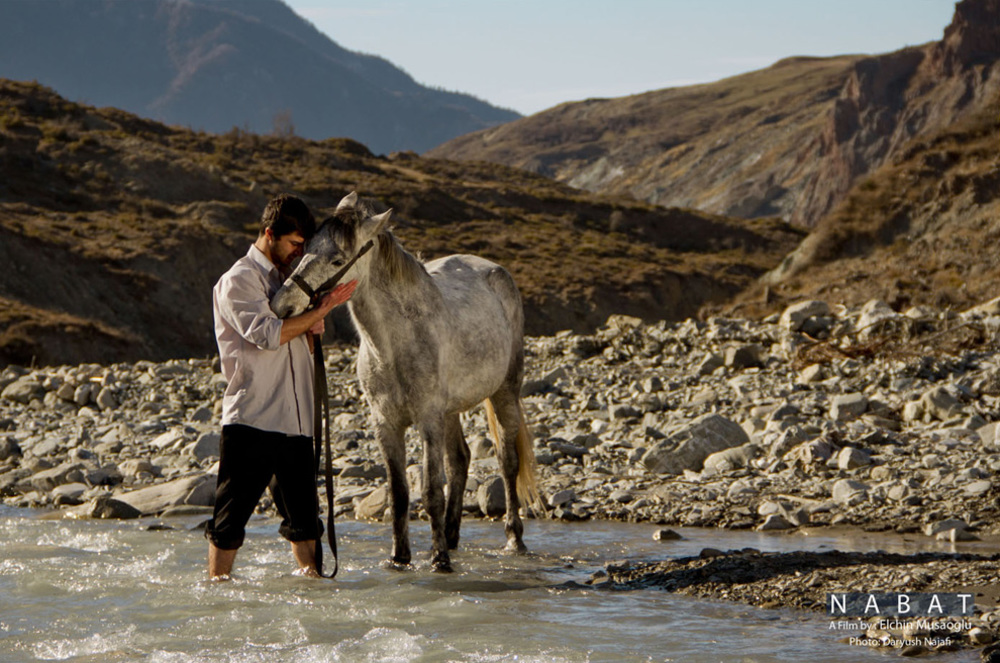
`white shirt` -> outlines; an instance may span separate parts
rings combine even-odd
[[[220,355],[222,372],[228,383],[223,400],[222,424],[243,424],[262,430],[308,436],[313,435],[313,362],[306,335],[299,336],[284,344],[280,343],[282,321],[270,309],[270,298],[284,282],[280,272],[256,246],[251,245],[246,256],[240,259],[219,279],[213,290],[213,311],[216,337]]]

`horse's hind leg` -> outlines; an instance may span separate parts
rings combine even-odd
[[[444,417],[434,417],[429,421],[425,421],[421,426],[424,447],[423,480],[423,495],[424,505],[430,519],[432,541],[431,562],[432,569],[436,571],[451,572],[450,558],[445,531],[445,505],[443,485],[444,471],[444,453],[446,442],[445,436],[447,425]]]
[[[405,566],[411,562],[411,552],[408,533],[409,511],[409,487],[406,472],[406,457],[403,433],[403,427],[377,421],[375,427],[376,438],[381,450],[387,473],[389,493],[389,504],[393,530],[393,544],[391,564]]]
[[[517,447],[517,439],[522,421],[519,398],[512,393],[502,390],[492,395],[489,400],[494,410],[496,419],[495,442],[501,475],[505,487],[506,499],[505,532],[507,539],[506,550],[513,552],[526,552],[526,547],[523,542],[523,525],[519,513],[520,504],[517,492],[517,478],[519,470],[519,461]]]
[[[460,527],[470,459],[470,453],[464,437],[459,414],[448,415],[445,420],[445,462],[447,474],[448,495],[446,508],[445,525],[445,533],[448,549],[455,549],[459,541]]]

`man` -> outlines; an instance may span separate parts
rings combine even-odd
[[[290,542],[300,575],[318,576],[315,561],[315,544],[321,533],[312,442],[313,426],[313,365],[311,355],[311,334],[323,334],[325,317],[332,308],[349,300],[357,282],[339,285],[311,310],[297,316],[279,320],[270,309],[269,301],[288,275],[292,263],[301,256],[306,242],[316,231],[316,221],[306,205],[299,199],[283,193],[270,201],[263,213],[258,237],[245,256],[237,261],[219,280],[213,290],[214,323],[223,374],[228,382],[223,402],[220,462],[214,516],[207,529],[209,576],[214,580],[228,580],[238,548],[244,543],[245,527],[266,487],[273,477],[277,488],[271,491],[282,520],[279,533]]]

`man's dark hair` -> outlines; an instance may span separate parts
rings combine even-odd
[[[271,228],[276,238],[297,231],[306,239],[312,238],[316,231],[316,222],[312,213],[302,200],[287,193],[283,193],[273,198],[266,207],[262,215],[259,235],[263,235],[266,229]]]

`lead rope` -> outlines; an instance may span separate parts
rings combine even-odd
[[[327,539],[333,558],[333,571],[328,575],[323,574],[323,555],[322,536],[316,540],[315,549],[316,570],[321,577],[334,579],[339,569],[339,559],[336,540],[334,516],[334,492],[330,435],[329,398],[321,336],[317,334],[312,334],[314,365],[314,450],[316,461],[316,472],[319,473],[320,467],[321,444],[325,439],[325,453],[324,476],[327,505]]]
[[[324,474],[328,513],[327,526],[327,538],[334,560],[334,568],[330,575],[323,575],[323,565],[322,536],[316,540],[314,557],[317,571],[322,578],[334,578],[339,570],[339,561],[336,541],[334,517],[334,495],[330,438],[329,403],[328,388],[320,334],[311,334],[313,347],[314,367],[314,454],[316,461],[316,472],[319,473],[321,451],[325,439],[325,461]],[[294,275],[289,279],[308,296],[313,304],[335,286],[353,265],[359,259],[373,247],[374,241],[370,240],[361,247],[358,253],[330,278],[315,290],[299,275]]]

